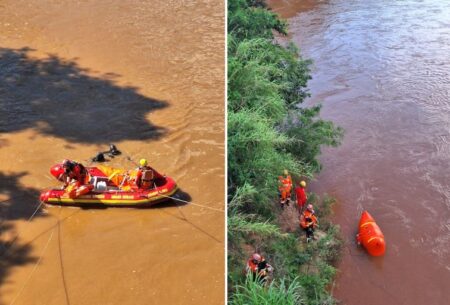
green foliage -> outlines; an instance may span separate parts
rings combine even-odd
[[[236,111],[245,108],[260,112],[268,117],[275,124],[280,123],[286,115],[286,111],[301,102],[309,95],[306,88],[307,83],[310,78],[309,71],[310,61],[299,59],[298,48],[292,43],[285,48],[267,39],[255,38],[237,43],[234,37],[230,34],[228,52],[229,56],[228,93],[229,102],[228,106],[229,110]]]
[[[287,151],[294,155],[298,156],[302,161],[311,165],[317,172],[321,168],[320,164],[316,158],[321,154],[321,146],[324,145],[335,147],[339,145],[343,136],[343,129],[339,127],[335,127],[333,123],[329,121],[325,121],[318,118],[320,111],[321,105],[310,108],[303,108],[296,113],[291,115],[285,124],[286,133],[288,136],[295,137],[299,141],[295,143],[291,142],[287,145]]]
[[[281,20],[273,13],[264,8],[265,6],[265,1],[239,0],[228,0],[228,31],[240,40],[248,38],[255,38],[257,37],[269,39],[273,39],[273,30],[282,33],[286,34],[287,27],[286,22]]]
[[[299,232],[283,234],[276,224],[274,200],[277,196],[277,178],[286,168],[297,177],[310,177],[321,168],[317,158],[323,145],[337,146],[342,139],[343,131],[332,124],[319,118],[320,106],[305,109],[299,106],[308,95],[307,83],[310,78],[310,61],[301,58],[298,48],[293,43],[283,47],[274,40],[274,33],[287,34],[287,23],[265,8],[265,0],[228,0],[228,199],[228,261],[231,304],[332,304],[333,300],[328,294],[326,288],[335,272],[334,268],[327,264],[338,257],[339,243],[334,240],[339,231],[328,222],[323,226],[327,233],[321,240],[306,247],[298,239]],[[249,246],[262,252],[275,268],[276,280],[268,287],[263,287],[253,281],[243,279],[243,270],[248,254],[242,247]],[[319,208],[325,217],[331,213],[331,201],[324,200]],[[315,202],[312,195],[309,201]]]
[[[336,304],[335,300],[327,293],[327,289],[328,281],[327,279],[322,277],[318,274],[309,274],[302,276],[299,280],[300,285],[304,288],[305,293],[305,297],[307,300],[306,304],[313,305],[329,305]]]
[[[246,204],[240,205],[249,213],[259,212],[266,215],[268,209],[264,208],[276,195],[277,190],[276,186],[277,176],[284,168],[289,168],[299,172],[302,168],[300,163],[296,162],[294,158],[279,152],[290,140],[284,135],[273,128],[268,123],[266,118],[257,113],[246,110],[238,112],[230,112],[228,116],[228,190],[235,205],[241,198],[245,198]],[[246,186],[244,197],[242,186]]]
[[[299,283],[298,279],[295,278],[289,282],[285,279],[273,281],[267,288],[250,278],[252,277],[248,277],[243,285],[238,285],[235,292],[232,296],[229,302],[230,305],[274,305],[278,304],[281,305],[296,305],[303,304],[302,296],[303,294],[303,290]]]
[[[281,237],[282,234],[278,226],[268,223],[268,221],[262,222],[257,221],[255,215],[246,215],[237,213],[228,217],[228,227],[230,228],[229,233],[229,239],[233,239],[234,235],[240,233],[248,234],[251,233],[255,233],[264,236],[268,236]]]
[[[304,264],[310,261],[313,257],[308,253],[304,252],[300,247],[300,244],[298,238],[295,234],[290,234],[283,239],[278,239],[268,242],[266,251],[271,254],[270,258],[274,265],[277,266],[276,272],[277,276],[282,277],[292,277],[292,275],[297,275],[299,272],[299,267]]]

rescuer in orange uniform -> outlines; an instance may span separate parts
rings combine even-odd
[[[306,241],[308,242],[312,240],[310,239],[316,239],[314,235],[314,230],[315,228],[318,224],[318,220],[313,209],[313,206],[309,203],[306,208],[300,216],[300,224],[301,228],[305,231],[306,235]]]
[[[284,170],[284,178],[283,176],[279,176],[279,183],[280,201],[281,207],[284,208],[284,204],[289,205],[291,196],[292,184],[292,179],[287,170]]]
[[[246,273],[249,274],[251,273],[254,280],[258,278],[261,283],[265,283],[267,281],[268,277],[273,271],[274,270],[272,266],[266,262],[265,258],[259,254],[258,253],[254,253],[249,259],[247,262],[246,269]]]
[[[300,214],[302,212],[307,201],[307,195],[305,191],[306,183],[305,181],[300,181],[298,185],[295,189],[297,205],[297,207]]]

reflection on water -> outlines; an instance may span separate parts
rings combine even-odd
[[[337,149],[326,149],[322,157],[324,170],[311,187],[318,192],[328,192],[339,199],[335,220],[340,225],[348,242],[334,294],[346,304],[446,304],[448,296],[447,285],[450,279],[450,169],[450,20],[450,2],[433,0],[415,1],[335,1],[320,1],[312,7],[289,12],[291,38],[302,48],[303,55],[314,60],[313,80],[310,85],[312,96],[307,103],[311,105],[322,101],[324,106],[322,115],[346,129],[346,135],[342,146]],[[355,247],[354,238],[360,213],[364,209],[368,209],[383,230],[387,241],[387,254],[381,259],[370,258]],[[270,1],[274,10],[283,13],[288,8],[295,8],[290,1]]]

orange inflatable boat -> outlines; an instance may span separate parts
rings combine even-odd
[[[380,256],[384,254],[386,246],[384,236],[382,232],[371,215],[367,211],[363,211],[359,224],[359,232],[356,237],[358,244],[362,244],[369,254],[373,256]]]
[[[111,205],[121,206],[126,205],[149,205],[166,200],[178,190],[177,185],[173,179],[159,173],[154,169],[149,167],[153,177],[152,178],[153,185],[148,188],[138,188],[132,181],[136,180],[137,170],[130,170],[118,169],[106,166],[99,165],[96,167],[86,167],[90,187],[87,193],[75,197],[70,195],[68,190],[71,186],[65,189],[58,188],[43,191],[40,196],[41,201],[49,204],[66,205],[84,205],[88,204]],[[54,171],[60,170],[61,164],[53,166]]]

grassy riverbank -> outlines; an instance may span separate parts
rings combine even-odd
[[[282,213],[295,217],[292,206],[283,211],[277,206],[277,178],[285,168],[292,173],[294,180],[311,177],[321,169],[317,159],[322,145],[338,146],[344,132],[332,124],[319,118],[320,107],[304,108],[299,106],[308,95],[307,83],[310,78],[310,61],[302,59],[297,48],[292,44],[281,46],[275,42],[274,31],[282,35],[287,34],[287,24],[266,8],[264,0],[228,0],[228,7],[228,232],[228,254],[229,270],[228,279],[231,304],[331,304],[335,301],[329,296],[329,286],[335,274],[333,264],[339,256],[340,248],[339,229],[327,221],[333,200],[310,195],[309,201],[314,204],[320,220],[319,241],[307,244],[303,240],[303,234],[295,223],[293,230],[284,227]],[[274,280],[266,290],[246,279],[242,272],[249,255],[255,251],[261,252],[275,269]]]

